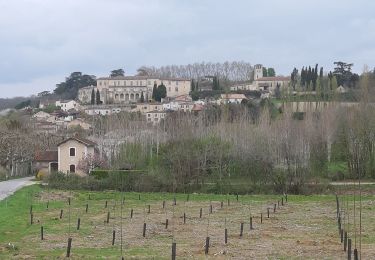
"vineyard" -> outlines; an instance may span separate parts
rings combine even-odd
[[[0,219],[2,224],[0,228],[0,258],[33,259],[64,259],[67,255],[72,259],[174,259],[207,259],[266,259],[342,259],[346,257],[337,229],[337,212],[335,196],[331,195],[306,196],[266,195],[218,195],[194,194],[144,193],[98,192],[81,192],[50,190],[35,185],[23,189],[0,204]],[[375,228],[372,224],[375,220],[374,196],[366,193],[362,199],[363,208],[362,239],[362,259],[370,259],[375,255]]]

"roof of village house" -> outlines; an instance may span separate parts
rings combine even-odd
[[[79,123],[77,122],[89,125],[92,125],[90,124],[81,118],[78,118],[74,119],[67,124]]]
[[[166,111],[162,110],[164,111],[152,110],[154,111],[150,111],[145,114],[154,113],[165,113],[169,111]]]
[[[221,98],[224,99],[247,99],[245,95],[243,94],[221,94]]]
[[[37,113],[32,116],[34,117],[47,117],[51,116],[51,115],[43,111],[41,111],[37,112]]]
[[[234,82],[230,85],[232,86],[247,85],[251,85],[254,83],[250,81],[242,81],[240,82]]]
[[[62,110],[55,110],[55,111],[51,113],[51,115],[59,117],[66,116],[68,115],[68,113]]]
[[[34,161],[41,162],[54,162],[58,161],[58,151],[50,151],[46,150],[48,151],[36,151],[34,157]]]
[[[90,147],[98,145],[96,143],[90,140],[84,138],[73,136],[75,137],[71,137],[66,139],[58,144],[58,146],[59,146],[71,140],[74,140],[83,144]]]
[[[204,108],[204,106],[200,104],[194,104],[193,109],[192,107],[192,111],[202,111]]]
[[[63,103],[76,102],[75,100],[58,100],[60,101],[55,101],[58,102]]]
[[[264,77],[256,79],[256,81],[290,81],[290,77],[278,76],[274,76],[276,77]]]
[[[176,97],[172,100],[177,101],[192,101],[192,98],[188,95],[181,95]]]

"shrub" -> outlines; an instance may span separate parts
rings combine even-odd
[[[47,176],[48,178],[49,173],[45,170],[39,170],[36,176],[36,180],[40,180],[38,181],[44,180]]]

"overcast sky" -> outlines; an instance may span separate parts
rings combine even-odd
[[[185,64],[204,61],[219,62],[241,60],[254,64],[259,63],[276,69],[277,74],[289,74],[294,66],[312,65],[318,63],[328,69],[332,69],[333,61],[340,60],[355,63],[354,71],[360,72],[366,63],[372,69],[375,65],[375,0],[315,0],[311,1],[291,0],[138,0],[0,0],[0,97],[26,96],[45,90],[51,90],[71,72],[78,71],[99,76],[107,76],[112,69],[123,68],[127,75],[132,75],[140,65],[152,65]]]

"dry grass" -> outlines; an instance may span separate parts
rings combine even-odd
[[[336,213],[334,196],[320,196],[308,197],[290,196],[288,204],[279,208],[273,214],[273,205],[282,197],[266,196],[242,196],[238,203],[233,195],[231,201],[228,207],[225,196],[211,196],[212,201],[198,195],[190,195],[190,199],[187,203],[184,196],[179,196],[176,207],[173,204],[172,195],[154,194],[143,194],[140,202],[137,194],[127,195],[122,211],[123,217],[121,221],[121,194],[107,193],[109,194],[91,193],[92,200],[86,200],[88,194],[74,193],[70,194],[54,191],[44,191],[36,197],[34,214],[37,224],[33,225],[34,230],[17,242],[20,251],[13,257],[26,259],[41,258],[64,258],[69,232],[69,208],[66,201],[68,196],[72,197],[70,212],[70,235],[73,239],[72,259],[121,259],[121,222],[122,222],[123,255],[127,258],[138,259],[170,259],[172,240],[177,243],[177,259],[206,259],[204,248],[206,236],[210,237],[211,245],[208,258],[217,259],[344,259],[346,255],[339,240],[336,222]],[[364,202],[364,213],[362,252],[362,259],[370,259],[375,257],[375,235],[373,214],[374,210],[372,197]],[[39,224],[45,227],[45,240],[41,241],[39,234]],[[117,232],[115,246],[111,246],[113,229]],[[224,243],[224,228],[228,229],[228,244]],[[146,238],[142,236],[143,222],[147,223]],[[81,218],[81,229],[76,231],[77,217]],[[241,222],[244,222],[244,232],[241,238],[239,234]],[[250,230],[249,219],[252,214],[254,230]],[[59,220],[60,208],[64,209],[63,219]],[[108,210],[111,216],[109,223],[105,223]],[[187,217],[186,224],[182,223],[184,211]],[[85,204],[89,203],[89,212],[85,213]],[[165,229],[165,221],[168,217],[169,223],[168,229]],[[162,209],[162,202],[165,198],[167,207]],[[270,207],[270,219],[267,218],[267,207]],[[263,212],[263,224],[260,223],[260,212]],[[213,206],[213,213],[209,214],[210,202]],[[203,209],[203,217],[199,218],[200,207]],[[130,209],[134,210],[133,219],[130,218]],[[152,212],[147,214],[149,204]],[[45,205],[50,200],[48,211]],[[222,199],[225,207],[220,208]],[[104,207],[106,199],[109,207]]]

